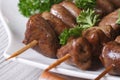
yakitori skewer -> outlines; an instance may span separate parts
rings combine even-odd
[[[99,80],[104,76],[111,70],[112,70],[112,68],[116,65],[113,64],[111,65],[105,69],[102,73],[95,78],[95,80]]]
[[[4,60],[6,61],[17,56],[21,54],[28,49],[36,45],[38,42],[37,40],[33,40],[32,42],[26,45],[26,46],[12,54],[11,56]]]
[[[67,54],[63,57],[58,59],[57,61],[52,64],[48,66],[49,67],[44,70],[47,71],[48,71],[53,68],[60,64],[71,57],[70,54]]]

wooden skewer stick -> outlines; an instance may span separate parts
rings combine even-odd
[[[26,45],[26,46],[12,54],[11,56],[4,60],[6,61],[17,56],[21,54],[28,49],[36,45],[38,42],[37,40],[33,40],[32,42]]]
[[[113,64],[111,65],[105,69],[102,73],[95,78],[95,80],[99,80],[107,73],[116,65]]]
[[[48,71],[53,68],[60,64],[71,57],[70,54],[67,54],[63,57],[58,59],[57,61],[52,64],[48,66],[49,67],[44,70],[47,71]]]

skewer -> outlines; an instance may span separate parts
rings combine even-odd
[[[100,80],[104,75],[105,77],[105,74],[109,72],[115,65],[113,64],[111,65],[105,69],[102,73],[95,78],[95,80]]]
[[[36,45],[38,42],[37,40],[33,40],[32,42],[26,45],[26,46],[12,54],[11,56],[4,60],[5,61],[6,61],[17,56],[21,54],[28,49]]]
[[[47,71],[48,71],[53,68],[60,64],[71,57],[70,54],[67,54],[63,57],[58,59],[57,61],[52,64],[48,66],[49,67],[44,70]]]

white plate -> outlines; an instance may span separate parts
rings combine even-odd
[[[28,19],[24,17],[18,12],[18,8],[17,6],[18,0],[0,0],[0,16],[5,27],[7,31],[9,38],[9,44],[6,51],[5,52],[4,56],[7,57],[11,55],[11,54],[24,46],[24,44],[22,44],[22,40],[24,39],[24,34],[26,27],[26,23]],[[30,49],[28,50],[21,55],[14,59],[15,61],[19,61],[33,66],[37,67],[41,69],[45,69],[47,66],[55,61],[55,59],[51,59],[43,56],[34,51],[35,50]],[[89,79],[94,79],[97,75],[101,73],[101,71],[102,71],[104,70],[94,71],[83,71],[71,66],[67,65],[63,63],[64,64],[62,64],[55,69],[52,69],[52,71],[63,74],[72,76],[77,77]],[[120,79],[120,77],[111,76],[107,75],[107,76],[103,78],[106,80],[112,80],[110,79],[116,80]]]

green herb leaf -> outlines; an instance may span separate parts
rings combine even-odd
[[[96,23],[97,22],[99,21],[98,16],[100,15],[96,15],[94,10],[88,9],[87,10],[83,10],[77,18],[77,23],[81,25],[85,28],[88,28],[94,26]]]
[[[120,11],[119,9],[118,18],[116,22],[116,23],[120,25]]]
[[[79,26],[74,27],[76,28],[65,29],[61,34],[59,37],[60,41],[60,44],[64,45],[65,44],[66,44],[69,37],[72,36],[77,37],[81,35],[82,31],[84,28],[83,28]]]
[[[56,4],[62,1],[63,0],[19,0],[18,7],[19,7],[19,11],[22,12],[20,13],[26,17],[28,17],[37,13],[41,13],[45,11],[49,11],[52,5],[55,4]]]
[[[69,31],[70,30],[66,29],[60,34],[59,38],[60,40],[60,44],[64,44],[62,45],[66,44],[67,40],[70,36]]]
[[[84,9],[89,9],[87,8],[92,9],[94,8],[96,4],[96,0],[75,0],[75,3],[77,7]]]
[[[60,44],[65,45],[66,44],[69,37],[73,36],[78,37],[82,35],[82,31],[94,26],[99,20],[98,18],[98,14],[97,16],[93,10],[88,9],[85,11],[84,9],[77,18],[77,21],[78,25],[77,26],[73,28],[67,29],[64,30],[59,37],[60,41]]]

